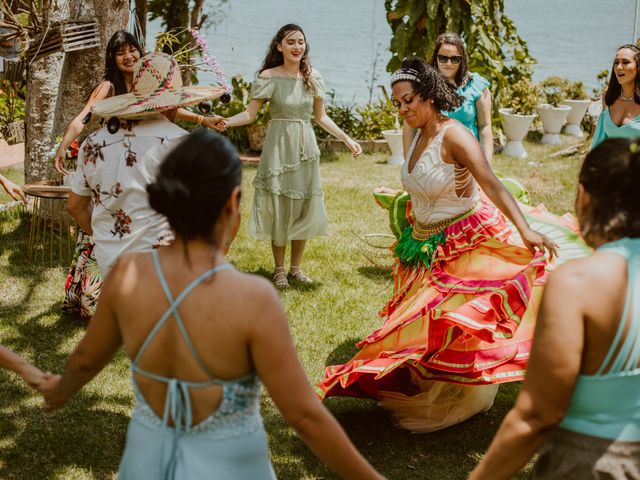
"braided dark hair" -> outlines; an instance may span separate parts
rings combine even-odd
[[[615,62],[611,68],[611,73],[607,89],[605,95],[605,104],[608,106],[612,105],[620,96],[622,92],[621,86],[615,74]],[[634,81],[634,101],[636,104],[640,104],[640,48],[633,44],[626,44],[619,47],[616,51],[617,52],[623,49],[628,49],[634,51],[634,59],[636,63],[636,75]]]
[[[436,69],[420,58],[413,57],[411,58],[405,58],[399,71],[412,70],[416,72],[418,77],[418,81],[411,79],[402,79],[411,82],[414,90],[424,100],[432,100],[435,107],[439,112],[455,110],[463,103],[464,98],[458,94],[455,86],[449,83],[445,77]],[[392,77],[392,87],[395,82]]]
[[[305,40],[305,50],[300,61],[300,72],[302,75],[305,87],[307,91],[312,91],[313,87],[311,76],[312,68],[309,59],[310,48],[305,35],[301,27],[295,24],[287,24],[280,28],[276,34],[272,39],[265,57],[259,71],[260,74],[265,70],[283,65],[284,61],[284,57],[282,52],[278,50],[278,46],[288,34],[296,31],[301,32]]]
[[[158,175],[155,181],[147,186],[150,204],[153,209],[166,216],[175,234],[185,241],[200,238],[214,245],[215,241],[213,229],[224,206],[235,187],[241,184],[242,165],[235,148],[227,138],[204,128],[200,128],[179,140],[178,144],[170,152],[160,166]]]
[[[587,154],[580,171],[579,182],[590,196],[590,201],[585,211],[579,214],[581,233],[589,244],[594,245],[596,240],[609,241],[624,237],[640,237],[640,169],[640,138],[634,140],[619,138],[613,138],[606,140]]]

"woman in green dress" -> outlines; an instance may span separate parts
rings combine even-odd
[[[320,152],[311,123],[312,117],[326,131],[345,143],[355,157],[361,153],[360,145],[343,132],[326,114],[323,98],[324,84],[319,72],[311,67],[309,60],[309,48],[303,30],[293,23],[282,27],[273,38],[264,61],[253,83],[250,103],[245,111],[229,118],[218,117],[219,130],[252,123],[265,101],[269,101],[271,117],[257,173],[254,180],[255,193],[249,223],[249,232],[258,239],[271,241],[275,267],[273,278],[277,288],[289,288],[289,278],[306,284],[313,281],[300,269],[306,240],[329,233],[321,185],[319,160]],[[289,274],[285,269],[286,245],[291,241],[291,260]]]

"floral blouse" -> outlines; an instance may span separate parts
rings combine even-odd
[[[148,120],[123,122],[118,132],[110,134],[105,126],[86,138],[80,149],[77,170],[71,175],[70,186],[75,194],[91,198],[93,208],[91,220],[96,259],[103,278],[123,252],[148,251],[173,239],[173,235],[165,218],[149,206],[146,188],[155,178],[159,166],[174,140],[187,133],[161,115]]]

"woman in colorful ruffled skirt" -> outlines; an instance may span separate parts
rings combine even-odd
[[[455,90],[433,67],[418,59],[405,60],[392,79],[394,102],[407,123],[418,131],[408,151],[402,170],[402,186],[410,194],[413,223],[403,230],[393,249],[396,260],[394,271],[394,294],[382,310],[383,326],[356,345],[361,349],[347,364],[327,367],[325,379],[316,386],[320,398],[338,395],[375,398],[390,410],[400,425],[417,432],[434,431],[459,422],[491,407],[499,383],[521,380],[524,375],[531,344],[537,304],[546,273],[545,249],[552,260],[558,247],[549,237],[531,229],[515,201],[492,171],[477,141],[461,124],[447,118],[440,112],[456,108],[462,100]],[[478,185],[495,205],[481,200]],[[507,216],[518,232],[515,236],[501,211]]]

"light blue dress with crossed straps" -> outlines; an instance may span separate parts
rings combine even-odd
[[[624,257],[627,261],[628,283],[624,311],[619,323],[618,329],[606,357],[597,373],[593,375],[580,375],[576,384],[569,407],[560,426],[566,429],[587,435],[608,439],[631,442],[640,442],[640,308],[637,303],[640,290],[640,238],[624,238],[604,245],[597,250],[615,253]],[[630,318],[626,334],[624,334],[627,318]],[[606,366],[610,366],[609,370],[605,373]]]
[[[157,274],[170,306],[147,336],[131,365],[133,387],[136,398],[136,406],[128,429],[125,450],[119,467],[119,478],[124,480],[219,479],[268,480],[276,479],[270,460],[266,435],[259,409],[261,383],[255,372],[239,379],[225,381],[214,378],[192,343],[177,308],[189,293],[204,280],[225,269],[232,268],[229,264],[222,264],[205,272],[194,280],[174,299],[162,270],[157,251],[153,251],[153,259]],[[200,366],[210,379],[205,382],[193,382],[167,377],[142,369],[139,365],[140,359],[161,328],[171,318],[175,319],[185,343]],[[218,408],[203,421],[193,425],[190,390],[208,387],[219,384],[222,388],[222,399]],[[136,374],[167,384],[166,398],[162,419],[158,416],[144,398],[135,380]]]

